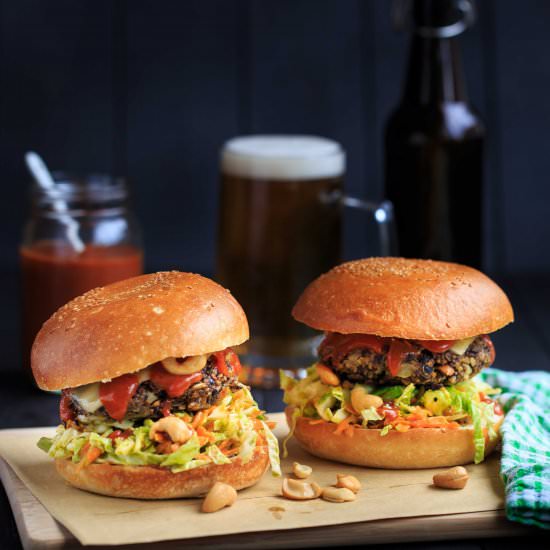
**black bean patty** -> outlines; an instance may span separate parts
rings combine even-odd
[[[217,369],[213,355],[208,360],[207,364],[201,371],[203,375],[202,379],[188,388],[182,395],[176,398],[169,398],[165,391],[156,386],[150,379],[141,383],[129,403],[125,419],[133,421],[148,418],[155,420],[163,416],[163,409],[169,408],[170,412],[195,412],[210,407],[217,401],[221,391],[227,387],[233,390],[239,389],[240,385],[236,376],[225,376]],[[109,419],[109,415],[103,406],[94,413],[88,413],[81,408],[76,399],[72,397],[71,406],[75,414],[82,423],[92,419],[97,420],[102,418]],[[71,397],[70,390],[64,390]],[[231,365],[227,365],[231,373]]]
[[[405,356],[402,362],[402,368],[406,367],[402,372],[405,376],[392,376],[387,368],[386,362],[387,346],[381,354],[369,349],[354,350],[341,358],[335,358],[332,354],[330,349],[320,349],[322,363],[332,368],[342,379],[350,382],[383,385],[410,384],[420,385],[435,389],[444,385],[452,385],[470,378],[491,364],[491,345],[484,336],[479,336],[470,345],[463,355],[459,355],[449,350],[442,353],[434,353],[418,346],[416,351]]]

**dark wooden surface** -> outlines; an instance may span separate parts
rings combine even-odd
[[[22,158],[28,148],[36,148],[56,170],[112,171],[130,178],[137,210],[145,229],[146,254],[152,267],[212,272],[214,264],[219,148],[225,140],[236,134],[277,132],[322,134],[340,141],[348,152],[348,191],[379,199],[383,194],[382,133],[387,116],[400,97],[409,37],[392,29],[389,0],[156,0],[48,0],[0,0],[0,164],[2,168],[3,198],[0,202],[0,267],[13,268],[17,262],[17,246],[27,209],[27,177]],[[549,139],[550,115],[550,66],[547,62],[550,45],[550,3],[539,0],[478,0],[478,24],[460,38],[470,98],[485,118],[488,133],[485,226],[486,267],[493,272],[550,270],[550,255],[539,253],[539,243],[550,241],[550,225],[547,220],[550,188],[545,182],[550,171]],[[350,253],[365,255],[360,236],[349,234]]]
[[[495,366],[507,370],[517,371],[529,369],[550,370],[550,276],[538,275],[510,278],[499,281],[511,299],[516,313],[516,322],[493,336],[497,353]],[[0,428],[51,425],[58,422],[58,396],[35,390],[17,362],[5,363],[1,366],[2,382],[0,389],[0,401],[1,405]],[[534,539],[547,535],[541,531],[535,537],[527,540],[523,537],[519,539],[430,543],[409,545],[414,550],[424,548],[431,550],[448,549],[495,550],[504,549],[523,550],[528,543],[532,549],[542,547],[539,541]],[[4,493],[0,490],[0,549],[18,547],[19,543],[9,504]],[[13,316],[5,315],[0,318],[2,341],[8,350],[17,338],[17,328],[13,323]],[[268,392],[254,391],[261,406],[271,411],[281,410],[282,404],[279,391]],[[7,311],[16,312],[10,306],[16,304],[15,293],[6,300]]]

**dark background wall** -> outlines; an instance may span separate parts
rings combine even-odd
[[[408,46],[407,36],[392,31],[388,0],[165,0],[147,1],[93,0],[3,0],[1,4],[0,85],[0,125],[2,181],[0,263],[5,270],[15,271],[20,230],[26,213],[28,178],[21,158],[30,147],[40,152],[54,170],[109,171],[127,175],[133,188],[137,210],[145,231],[149,269],[174,267],[209,272],[213,269],[217,199],[218,150],[225,139],[237,134],[275,132],[314,133],[338,139],[349,153],[348,187],[351,192],[377,198],[382,197],[381,138],[385,119],[399,97]],[[470,96],[488,124],[486,227],[486,268],[496,273],[550,270],[550,221],[550,153],[550,32],[550,2],[538,0],[483,0],[478,3],[478,24],[460,39]]]

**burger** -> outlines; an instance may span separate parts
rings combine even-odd
[[[238,356],[230,349],[248,339],[249,331],[246,317],[241,307],[229,292],[211,280],[195,274],[176,272],[163,272],[136,277],[92,290],[66,304],[45,323],[35,339],[31,356],[32,370],[38,386],[45,390],[61,390],[60,412],[61,422],[53,438],[42,437],[37,445],[54,459],[57,471],[73,486],[96,493],[113,496],[146,499],[192,497],[206,493],[215,482],[221,481],[240,489],[253,485],[260,479],[270,464],[274,473],[279,473],[278,445],[266,418],[253,399],[248,387],[238,381],[241,368]]]
[[[287,417],[291,432],[305,449],[314,455],[351,464],[382,468],[424,468],[450,466],[482,461],[495,447],[504,413],[495,398],[499,391],[484,383],[481,371],[493,363],[496,354],[489,334],[513,321],[512,307],[503,291],[489,278],[475,269],[454,263],[389,257],[364,259],[339,265],[312,282],[301,295],[292,312],[295,319],[325,333],[318,350],[318,362],[308,369],[305,379],[297,380],[283,373],[281,377]]]

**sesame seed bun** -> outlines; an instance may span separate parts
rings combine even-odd
[[[303,417],[297,417],[294,437],[305,450],[318,457],[339,462],[361,466],[388,469],[415,469],[445,467],[467,464],[473,462],[475,453],[472,426],[467,426],[456,429],[432,428],[413,428],[406,432],[398,432],[391,430],[384,436],[380,436],[381,429],[355,428],[352,437],[342,434],[335,434],[336,424],[326,421],[312,424],[310,419]],[[486,436],[485,449],[485,458],[495,449],[498,439],[489,440]],[[289,427],[292,423],[293,407],[287,407],[285,411]],[[499,430],[503,416],[495,426],[495,430]]]
[[[304,291],[293,309],[292,314],[296,320],[318,330],[345,334],[360,333],[408,339],[439,340],[456,340],[493,332],[514,321],[513,311],[508,299],[500,287],[485,275],[473,268],[453,263],[389,257],[377,257],[348,262],[338,266],[313,281]]]
[[[241,307],[230,292],[211,280],[196,274],[177,272],[162,272],[136,277],[92,290],[71,301],[61,308],[45,323],[35,339],[31,355],[31,363],[34,376],[40,389],[57,390],[109,379],[138,370],[167,357],[182,357],[210,353],[240,344],[248,339],[249,331],[246,317]]]
[[[109,496],[142,499],[165,499],[203,496],[218,481],[226,483],[238,490],[254,485],[264,475],[269,463],[268,454],[265,446],[257,446],[252,458],[244,465],[239,457],[228,464],[208,465],[173,474],[168,468],[149,466],[131,466],[93,463],[81,468],[78,464],[66,459],[55,459],[55,466],[60,475],[73,486],[91,492]]]

